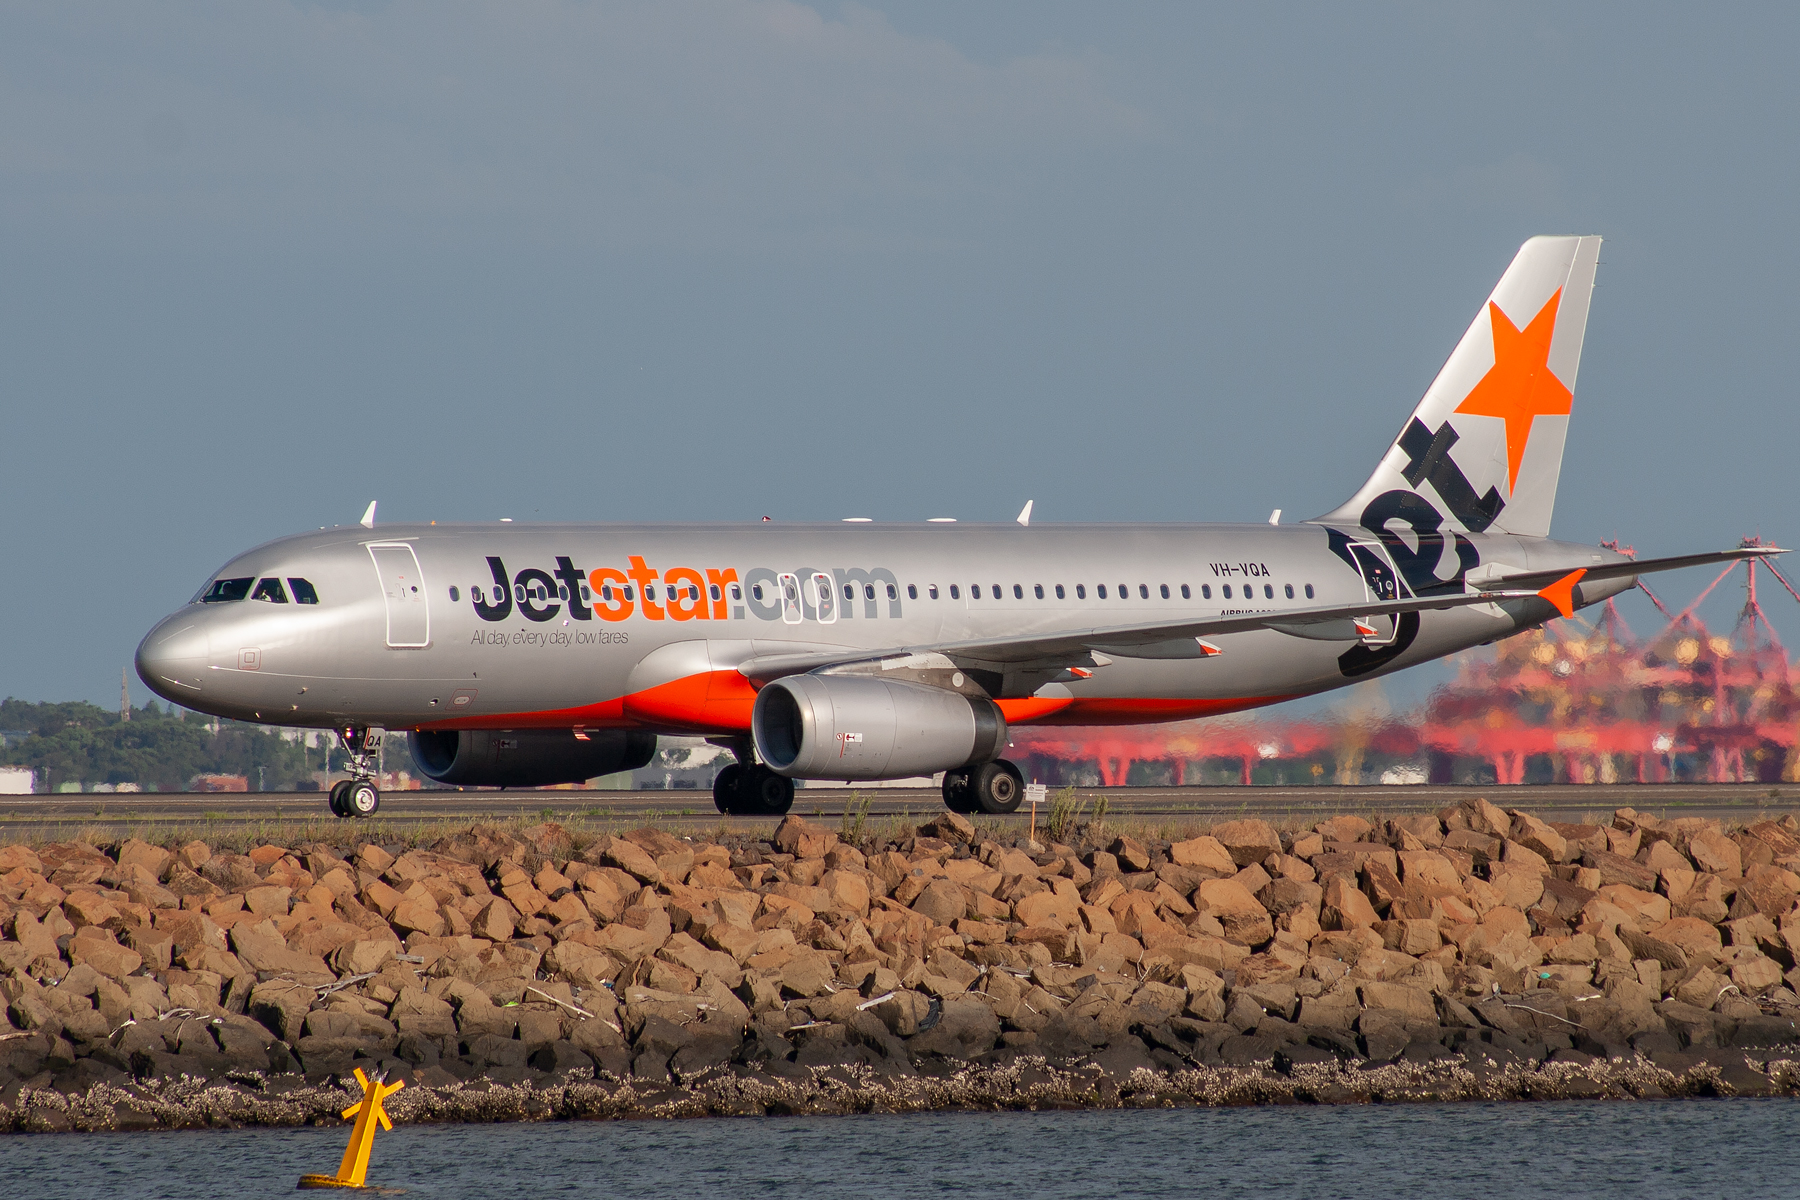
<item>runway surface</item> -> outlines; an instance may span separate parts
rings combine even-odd
[[[1479,795],[1496,804],[1560,821],[1608,820],[1614,808],[1631,807],[1660,817],[1699,816],[1748,821],[1800,809],[1800,784],[1621,784],[1470,787],[1462,786],[1080,788],[1072,792],[1090,813],[1101,798],[1109,821],[1173,826],[1202,825],[1239,816],[1258,816],[1278,823],[1307,824],[1339,813],[1376,814],[1435,811]],[[323,793],[75,794],[0,797],[0,842],[127,835],[135,830],[218,829],[273,823],[331,820]],[[538,818],[595,827],[621,828],[651,822],[666,827],[755,829],[775,818],[722,818],[707,791],[513,791],[397,791],[384,794],[379,813],[364,825],[471,822]],[[867,820],[929,816],[943,809],[937,789],[820,787],[799,789],[792,811],[806,817],[839,821],[865,807]],[[1014,817],[993,819],[1029,820],[1023,807]]]

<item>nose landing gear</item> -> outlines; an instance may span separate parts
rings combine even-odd
[[[374,773],[373,765],[380,745],[381,730],[346,726],[336,730],[350,758],[351,778],[340,781],[332,786],[329,796],[329,806],[332,813],[341,818],[373,816],[380,806],[380,794],[372,780]]]

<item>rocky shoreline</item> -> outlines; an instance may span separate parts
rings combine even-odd
[[[766,833],[691,840],[651,828],[593,839],[548,823],[514,830],[478,825],[426,845],[257,845],[238,855],[198,842],[0,846],[0,1129],[30,1132],[337,1123],[355,1067],[408,1081],[387,1106],[395,1121],[481,1121],[985,1109],[1771,1095],[1800,1094],[1800,824],[1792,815],[1739,828],[1618,811],[1607,825],[1559,825],[1476,800],[1431,816],[1334,818],[1302,831],[1242,819],[1167,841],[1086,827],[1065,846],[946,813],[899,837],[856,837],[791,817]]]

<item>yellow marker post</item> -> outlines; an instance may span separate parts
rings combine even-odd
[[[354,1075],[364,1090],[364,1098],[357,1104],[344,1110],[341,1115],[346,1118],[356,1118],[349,1144],[335,1176],[308,1174],[301,1177],[297,1189],[340,1188],[364,1188],[377,1123],[384,1129],[391,1131],[392,1124],[383,1107],[384,1100],[405,1086],[403,1081],[390,1084],[385,1083],[385,1075],[379,1075],[370,1081],[358,1067]]]

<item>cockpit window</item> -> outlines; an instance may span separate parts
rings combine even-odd
[[[292,590],[294,601],[300,604],[315,605],[319,603],[318,595],[313,585],[305,578],[290,577],[287,582]]]
[[[247,597],[255,580],[252,578],[216,579],[211,586],[201,597],[202,603],[214,603],[242,601]]]
[[[288,604],[288,598],[279,578],[265,578],[260,580],[252,594],[251,599],[281,604]]]

